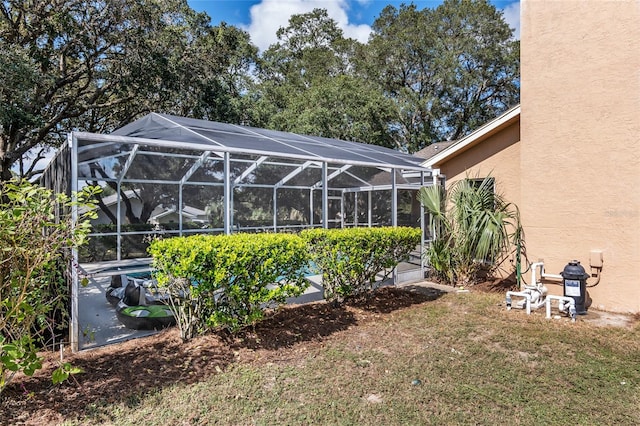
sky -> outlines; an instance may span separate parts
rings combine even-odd
[[[362,42],[366,42],[371,31],[371,25],[387,5],[392,5],[398,9],[402,3],[408,4],[413,3],[420,9],[429,8],[434,8],[441,4],[443,0],[406,0],[402,1],[390,0],[188,0],[190,7],[197,11],[207,12],[213,25],[217,25],[222,22],[241,28],[250,34],[252,42],[262,51],[277,41],[276,32],[280,27],[286,27],[290,16],[294,14],[300,14],[310,12],[315,8],[322,8],[327,10],[329,16],[336,21],[346,36]],[[520,0],[489,0],[494,6],[503,12],[506,22],[516,30],[515,35],[519,40],[520,24]]]

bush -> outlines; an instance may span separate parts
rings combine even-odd
[[[494,192],[494,180],[489,176],[480,181],[468,178],[452,183],[447,190],[441,186],[422,187],[418,194],[418,198],[430,216],[430,227],[435,235],[434,241],[426,251],[426,257],[437,278],[453,285],[460,284],[464,285],[471,284],[492,275],[502,261],[524,244],[522,227],[517,206],[508,202],[499,194]]]
[[[346,297],[363,295],[372,290],[378,273],[384,271],[387,276],[400,261],[407,259],[410,253],[420,243],[421,231],[417,229],[405,227],[383,227],[379,228],[356,228],[323,230],[325,229],[313,229],[302,231],[301,236],[307,241],[313,262],[322,270],[324,293],[325,299],[340,302]]]
[[[284,303],[287,297],[297,296],[303,293],[307,286],[303,273],[309,261],[305,243],[299,236],[288,234],[240,234],[210,236],[200,235],[152,241],[149,248],[159,285],[165,288],[170,295],[171,304],[176,316],[182,339],[187,341],[197,333],[216,327],[223,327],[233,332],[262,318],[266,307]]]
[[[0,393],[19,370],[30,376],[42,365],[36,353],[38,346],[44,339],[45,333],[55,333],[64,317],[54,321],[54,312],[65,313],[69,292],[63,272],[70,259],[70,249],[85,242],[89,227],[89,218],[94,215],[92,206],[86,202],[97,189],[88,187],[78,194],[78,204],[86,207],[87,214],[81,215],[75,228],[69,211],[73,203],[65,194],[54,194],[49,190],[24,181],[13,181],[0,183]]]

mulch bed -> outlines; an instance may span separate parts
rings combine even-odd
[[[223,333],[204,335],[183,344],[176,328],[166,330],[155,335],[78,353],[64,355],[64,360],[85,371],[54,387],[51,381],[51,373],[60,363],[60,352],[48,352],[41,354],[44,358],[44,368],[31,377],[16,377],[2,394],[0,424],[31,424],[36,425],[55,424],[82,415],[83,409],[93,403],[118,403],[137,395],[177,383],[195,383],[223,371],[229,364],[264,362],[288,358],[321,346],[326,337],[351,327],[377,321],[399,309],[439,298],[443,293],[435,289],[412,287],[413,291],[392,287],[377,289],[367,300],[347,303],[336,306],[322,302],[300,305],[285,306],[268,314],[267,319],[233,337]]]

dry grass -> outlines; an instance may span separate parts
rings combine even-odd
[[[277,347],[266,344],[256,346],[256,336],[247,335],[244,347],[230,346],[234,360],[219,368],[219,373],[197,380],[129,393],[113,402],[102,399],[92,401],[85,407],[78,407],[76,420],[67,419],[68,424],[206,424],[239,425],[304,424],[411,425],[436,424],[558,424],[640,424],[640,326],[625,328],[596,327],[586,323],[544,319],[542,314],[527,316],[521,311],[505,311],[500,294],[445,294],[437,299],[388,311],[354,307],[350,308],[353,319],[350,325],[337,328],[331,333]]]

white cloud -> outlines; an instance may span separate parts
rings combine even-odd
[[[353,38],[363,43],[367,41],[371,31],[371,26],[362,24],[358,25],[350,24],[347,12],[348,4],[346,0],[264,0],[250,8],[251,23],[243,28],[250,34],[252,42],[262,51],[277,41],[276,31],[281,27],[286,27],[291,16],[295,14],[309,13],[316,8],[326,9],[329,17],[333,19],[344,32],[345,37]]]
[[[504,18],[510,27],[515,29],[514,33],[514,37],[519,40],[520,38],[520,1],[517,1],[510,4],[503,9]]]

